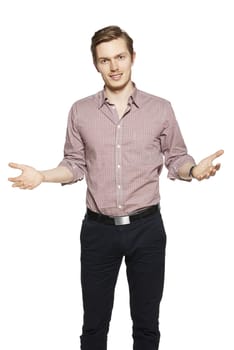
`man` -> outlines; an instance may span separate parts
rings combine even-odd
[[[163,99],[138,90],[131,79],[131,72],[135,57],[132,38],[117,26],[109,26],[98,31],[93,35],[91,48],[94,65],[103,78],[105,85],[103,90],[92,96],[77,101],[70,109],[64,153],[64,160],[54,169],[39,171],[29,166],[12,163],[8,164],[13,168],[21,169],[22,175],[8,179],[13,182],[13,186],[22,189],[33,189],[43,182],[73,183],[86,177],[87,193],[86,198],[87,210],[81,228],[81,277],[83,297],[84,315],[81,343],[81,350],[105,350],[107,346],[107,336],[114,298],[114,290],[122,258],[125,257],[130,295],[130,304],[133,327],[134,350],[158,350],[160,335],[158,324],[159,308],[163,290],[166,235],[160,212],[159,177],[162,169],[164,156],[169,178],[190,181],[194,178],[198,180],[207,179],[218,171],[221,164],[213,165],[212,161],[223,154],[222,150],[204,159],[196,165],[194,160],[188,153],[170,103]]]

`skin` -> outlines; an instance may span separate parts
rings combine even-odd
[[[96,48],[96,54],[97,58],[96,63],[96,70],[100,73],[105,84],[105,91],[108,98],[111,103],[115,104],[117,110],[120,118],[122,117],[126,108],[129,96],[130,96],[133,89],[133,84],[131,80],[131,76],[132,68],[135,58],[135,52],[132,56],[128,50],[124,39],[120,38],[119,39],[113,40],[109,42],[99,44]]]
[[[133,65],[135,58],[135,52],[132,57],[128,50],[124,39],[120,38],[112,41],[99,44],[96,48],[96,57],[97,55],[96,67],[98,71],[101,75],[105,83],[106,92],[119,94],[121,92],[128,90],[129,87],[132,87],[131,76],[132,65]]]
[[[122,117],[126,108],[129,96],[130,96],[133,89],[133,84],[131,80],[132,67],[135,59],[135,53],[131,55],[123,38],[119,38],[111,41],[99,44],[96,48],[97,58],[95,65],[96,69],[100,73],[105,84],[105,91],[109,101],[115,105],[120,118]],[[37,187],[43,182],[64,183],[68,183],[72,180],[73,176],[71,172],[66,167],[60,166],[56,168],[43,171],[40,171],[30,166],[10,162],[9,167],[20,170],[21,174],[16,177],[10,177],[9,180],[14,188],[27,189],[31,190]],[[192,170],[192,177],[189,176],[190,170],[193,164],[189,163],[183,165],[179,170],[179,175],[182,179],[189,180],[194,178],[200,181],[215,175],[220,168],[221,164],[219,163],[214,165],[213,162],[225,152],[220,150],[200,161]]]

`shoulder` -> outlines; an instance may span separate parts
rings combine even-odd
[[[150,93],[137,89],[136,94],[137,101],[142,104],[146,104],[149,103],[153,105],[160,106],[164,106],[166,107],[171,105],[170,101],[162,97],[160,97]]]
[[[80,99],[74,102],[71,108],[76,109],[74,110],[79,109],[84,108],[84,109],[91,106],[97,106],[97,105],[99,98],[100,92],[91,95]]]
[[[78,100],[73,103],[70,109],[69,115],[72,120],[81,120],[91,113],[93,113],[97,108],[99,104],[101,92],[98,92],[98,93],[82,98]]]
[[[147,92],[142,91],[137,89],[136,92],[136,102],[139,106],[149,110],[157,113],[157,115],[160,114],[161,116],[170,114],[172,112],[172,108],[171,103],[170,101],[162,97],[157,96]]]
[[[170,124],[173,124],[175,119],[175,115],[170,101],[167,99],[152,94],[141,90],[137,90],[136,97],[137,102],[139,106],[143,108],[146,113],[144,114],[147,115],[147,111],[150,117],[157,121],[157,123],[161,122],[164,126],[166,126]]]

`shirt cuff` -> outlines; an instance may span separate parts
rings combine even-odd
[[[190,162],[191,166],[196,165],[195,161],[192,156],[188,155],[184,155],[186,156],[183,156],[174,161],[173,164],[168,167],[168,178],[172,180],[178,179],[181,180],[187,181],[191,181],[191,177],[181,178],[178,173],[179,169],[185,164]]]
[[[83,180],[84,176],[84,174],[79,167],[79,166],[68,160],[64,159],[64,160],[60,162],[58,166],[62,166],[67,167],[72,174],[73,175],[73,179],[69,182],[67,183],[63,183],[61,184],[62,186],[75,183],[79,181]]]

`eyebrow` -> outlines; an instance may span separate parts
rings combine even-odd
[[[118,54],[113,57],[114,58],[116,58],[122,55],[127,54],[127,52],[122,52]],[[107,57],[98,57],[98,60],[105,59],[109,60],[111,58]]]

